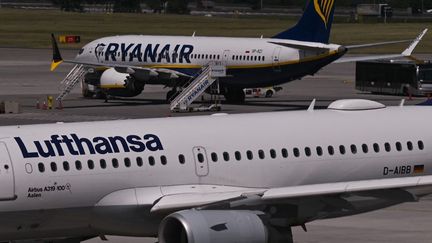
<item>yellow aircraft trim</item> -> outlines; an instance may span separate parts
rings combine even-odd
[[[59,61],[55,62],[57,61],[52,61],[50,70],[53,71],[64,61],[60,60],[62,61]]]

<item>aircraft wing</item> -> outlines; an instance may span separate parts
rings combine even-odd
[[[365,56],[351,57],[341,58],[333,62],[334,63],[342,63],[360,61],[374,60],[385,59],[393,59],[407,57],[407,58],[411,57],[412,53],[424,36],[427,33],[428,29],[424,29],[420,34],[414,41],[412,41],[408,48],[403,51],[403,52],[399,54],[385,55],[377,55]],[[352,49],[364,48],[383,45],[384,45],[407,42],[405,39],[404,41],[400,41],[386,42],[367,44],[359,45],[345,46],[347,47],[348,51]]]
[[[264,189],[245,188],[244,190],[231,191],[207,192],[195,193],[191,192],[183,193],[179,191],[175,193],[163,196],[157,200],[151,208],[151,212],[155,213],[157,212],[172,211],[189,208],[215,209],[220,208],[233,208],[241,206],[257,205],[277,202],[281,203],[291,200],[306,198],[329,196],[338,197],[342,195],[364,195],[377,196],[383,199],[396,200],[399,202],[416,201],[417,199],[415,195],[409,192],[409,190],[417,187],[432,186],[432,176],[419,176],[412,177],[380,179],[317,184]]]

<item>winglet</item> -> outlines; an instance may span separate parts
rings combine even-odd
[[[316,103],[316,99],[314,98],[311,102],[307,110],[309,112],[310,112],[314,111],[315,103]]]
[[[53,51],[53,57],[51,65],[51,71],[54,71],[57,67],[59,65],[63,62],[63,60],[60,53],[56,40],[54,34],[51,34],[51,38]]]
[[[422,39],[427,32],[428,30],[426,27],[420,34],[410,45],[407,49],[402,52],[402,55],[406,57],[412,56],[411,55],[412,53],[416,47]]]

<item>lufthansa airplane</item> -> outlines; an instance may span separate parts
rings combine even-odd
[[[432,192],[432,135],[425,127],[429,127],[432,114],[430,107],[410,106],[387,107],[380,103],[367,100],[339,100],[332,103],[324,110],[313,110],[313,102],[307,111],[296,111],[232,115],[218,114],[208,116],[96,122],[0,127],[0,242],[33,242],[76,243],[95,237],[104,239],[106,235],[157,237],[159,243],[266,243],[293,242],[291,227],[300,226],[306,229],[306,224],[314,220],[358,214],[406,202],[413,202]]]
[[[146,84],[160,84],[173,88],[167,95],[167,99],[175,95],[178,87],[182,87],[199,72],[201,68],[213,62],[223,63],[226,68],[226,76],[219,79],[220,91],[229,102],[243,102],[245,97],[242,89],[247,88],[272,86],[299,79],[307,75],[312,75],[322,68],[338,59],[346,53],[348,49],[395,43],[399,41],[352,46],[343,46],[329,43],[329,37],[333,19],[334,5],[334,0],[311,0],[297,25],[270,38],[239,38],[217,37],[179,36],[155,36],[137,35],[115,36],[97,39],[85,45],[74,59],[64,61],[79,65],[86,70],[74,69],[76,73],[85,76],[82,81],[83,95],[90,98],[96,93],[127,97],[136,96],[142,92]],[[53,35],[54,55],[51,70],[63,61]],[[388,58],[407,56],[411,55],[412,50],[403,54],[377,57],[367,57],[367,59]],[[72,71],[71,78],[76,76]]]

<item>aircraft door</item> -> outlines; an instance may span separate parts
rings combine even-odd
[[[223,54],[223,59],[222,59],[225,64],[227,64],[229,59],[230,54],[230,50],[225,50]]]
[[[14,177],[12,164],[9,153],[7,149],[6,144],[2,142],[0,142],[0,200],[10,200],[15,199],[14,181]]]
[[[272,63],[273,69],[275,72],[279,72],[281,71],[280,62],[280,55],[281,47],[276,47],[273,52],[272,59]]]
[[[209,168],[208,163],[207,156],[205,148],[200,146],[197,146],[193,148],[194,162],[195,160],[196,175],[200,177],[205,176],[207,176],[209,172]]]

